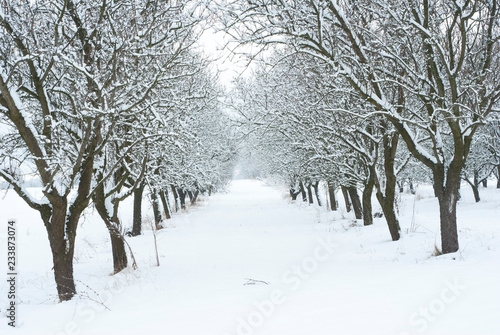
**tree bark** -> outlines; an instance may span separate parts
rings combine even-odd
[[[180,205],[181,209],[184,210],[186,209],[186,205],[185,200],[187,192],[182,189],[178,189],[178,191],[177,191],[179,195]]]
[[[445,167],[441,164],[437,165],[433,172],[434,182],[440,209],[440,223],[442,250],[443,254],[456,252],[459,248],[457,227],[456,208],[458,197],[461,167],[457,167],[454,165],[460,165],[461,161],[452,161],[449,168],[447,170],[447,177],[445,182]]]
[[[150,195],[152,202],[153,212],[155,224],[155,229],[159,230],[160,229],[162,228],[161,224],[162,218],[161,213],[159,208],[159,204],[157,191],[153,188]]]
[[[330,201],[330,207],[332,211],[336,211],[337,209],[337,204],[335,196],[335,188],[332,183],[328,182],[328,190]]]
[[[131,235],[133,236],[137,236],[141,234],[142,222],[142,208],[143,192],[145,187],[145,183],[143,181],[137,188],[134,192],[133,225]]]
[[[394,170],[394,159],[396,154],[398,141],[399,141],[399,134],[394,134],[390,135],[385,135],[383,140],[384,156],[385,190],[385,195],[380,184],[376,178],[376,184],[375,182],[377,190],[376,195],[381,206],[393,241],[396,241],[400,239],[400,225],[394,208],[395,204],[397,180]],[[376,177],[376,171],[374,166],[371,167],[371,171]]]
[[[500,165],[498,165],[497,168],[497,189],[500,189]]]
[[[468,178],[464,178],[466,182],[470,185],[474,196],[475,202],[480,202],[479,185],[479,183],[477,179],[477,176],[474,176],[472,183]]]
[[[196,190],[193,195],[194,195],[192,202],[192,204],[196,203],[198,197],[200,193],[200,191],[198,190]]]
[[[103,184],[97,187],[93,200],[94,200],[95,207],[99,215],[104,222],[108,230],[110,237],[112,248],[114,275],[127,267],[128,263],[124,242],[124,238],[120,230],[121,224],[118,215],[118,204],[113,203],[113,201],[105,198],[104,190],[104,186]],[[110,201],[113,208],[113,213],[108,212],[108,206],[106,205],[106,201]]]
[[[309,204],[313,204],[313,200],[312,189],[310,182],[307,187],[307,191],[308,199]]]
[[[355,218],[358,219],[362,219],[362,207],[360,199],[358,194],[357,189],[355,186],[351,186],[347,188],[347,190],[350,198],[352,202],[352,206],[355,214]]]
[[[165,217],[168,221],[169,218],[170,220],[172,216],[169,202],[168,195],[168,191],[164,190],[161,190],[159,193],[161,201],[163,206]]]
[[[374,178],[370,172],[365,183],[365,186],[362,195],[363,218],[364,224],[366,226],[371,225],[373,224],[372,203],[372,196],[375,183]]]
[[[319,195],[319,181],[317,181],[313,186],[318,205],[321,206],[322,206],[322,205]]]
[[[397,185],[399,188],[399,192],[402,193],[404,192],[404,181],[397,181]]]
[[[127,267],[128,261],[125,246],[124,237],[116,227],[120,227],[119,219],[114,217],[115,223],[114,221],[112,227],[108,227],[110,235],[111,242],[112,248],[113,262],[114,272],[115,274],[121,271]]]
[[[174,204],[175,212],[178,212],[180,207],[179,205],[180,203],[179,199],[179,195],[175,186],[173,185],[171,185],[171,189],[174,197]],[[209,190],[209,196],[211,193],[211,187]]]
[[[307,201],[307,197],[304,185],[302,181],[299,184],[300,191],[302,196],[302,201],[305,202]]]
[[[76,233],[65,234],[65,227],[67,226],[66,215],[66,199],[60,198],[55,207],[53,201],[52,215],[50,219],[50,223],[46,225],[49,237],[49,241],[53,257],[54,273],[55,280],[60,301],[70,300],[76,293],[76,289],[73,276],[73,266],[74,244]]]
[[[187,191],[186,192],[186,193],[188,196],[191,204],[195,203],[194,202],[194,197],[193,193],[189,190]]]
[[[341,186],[341,190],[344,198],[346,207],[346,211],[349,212],[351,211],[351,203],[349,198],[349,194],[347,188],[345,186]]]

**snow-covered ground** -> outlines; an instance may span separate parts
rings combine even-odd
[[[227,193],[206,198],[183,214],[175,216],[157,235],[161,266],[156,267],[153,234],[147,227],[143,235],[128,239],[140,267],[136,270],[129,269],[113,276],[109,238],[104,225],[92,210],[88,211],[79,228],[75,256],[75,275],[79,295],[70,302],[58,303],[52,271],[51,255],[44,227],[36,212],[30,209],[11,191],[0,199],[0,269],[6,269],[6,251],[7,219],[16,218],[18,226],[19,298],[17,330],[9,327],[5,315],[7,283],[2,278],[0,288],[0,334],[95,334],[250,335],[397,334],[500,334],[500,189],[481,189],[482,202],[475,204],[470,189],[464,187],[458,211],[460,251],[451,255],[433,256],[435,245],[440,246],[437,204],[429,187],[419,187],[416,197],[405,193],[399,202],[403,239],[393,243],[383,219],[376,219],[373,226],[365,227],[342,207],[336,212],[289,200],[284,189],[269,187],[258,181],[239,180],[232,183]],[[130,226],[131,206],[125,203],[122,215],[125,224]],[[6,270],[2,270],[1,277],[6,278]]]

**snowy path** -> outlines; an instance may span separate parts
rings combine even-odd
[[[280,191],[267,187],[256,181],[234,181],[228,194],[219,194],[210,198],[206,206],[198,206],[172,220],[169,226],[158,234],[161,267],[155,267],[152,233],[129,239],[139,264],[139,269],[109,276],[109,246],[104,237],[106,232],[98,220],[88,219],[80,231],[75,269],[82,298],[61,304],[25,302],[20,308],[23,327],[15,332],[5,327],[5,321],[0,326],[0,334],[113,334],[240,335],[259,334],[265,335],[396,334],[498,334],[498,303],[500,295],[497,285],[500,269],[494,253],[485,261],[461,261],[423,257],[418,235],[396,242],[389,242],[387,228],[380,223],[370,227],[353,226],[349,218],[343,219],[316,207],[289,202]],[[33,285],[44,287],[50,282],[50,259],[42,265],[46,270],[44,281],[25,284],[24,291],[34,297]],[[247,278],[268,282],[245,285]],[[86,294],[93,299],[103,301],[104,305],[85,299]],[[44,297],[49,293],[42,290],[37,295]]]

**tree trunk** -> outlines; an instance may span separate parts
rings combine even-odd
[[[312,189],[310,182],[307,187],[307,192],[309,204],[313,204],[313,200]]]
[[[162,218],[161,213],[159,207],[158,195],[154,187],[151,191],[151,196],[155,225],[155,229],[159,230],[160,229],[162,228],[161,224]]]
[[[168,197],[168,191],[162,190],[159,193],[161,201],[163,206],[165,217],[168,221],[169,218],[170,220],[172,216],[169,202]]]
[[[108,227],[110,235],[111,242],[112,248],[113,262],[114,272],[115,274],[121,271],[127,267],[128,261],[125,246],[124,237],[116,227],[120,227],[119,218],[115,217],[111,228]]]
[[[321,201],[319,195],[319,181],[317,181],[313,186],[318,205],[321,206],[322,206]]]
[[[362,219],[362,207],[360,199],[357,191],[357,187],[351,186],[347,188],[348,193],[351,200],[356,219]]]
[[[415,195],[416,192],[411,178],[409,179],[409,183],[410,193],[413,195]]]
[[[480,202],[479,187],[479,183],[476,176],[475,178],[474,176],[472,183],[468,178],[464,178],[464,179],[471,187],[474,196],[475,202]]]
[[[497,168],[497,188],[500,189],[500,165],[498,165]]]
[[[337,209],[337,204],[335,196],[335,187],[329,181],[328,184],[328,189],[330,201],[330,207],[332,211],[336,211]]]
[[[191,204],[194,204],[196,202],[200,192],[199,190],[196,190],[193,195],[194,196]]]
[[[67,226],[66,215],[66,199],[59,199],[61,202],[52,208],[52,215],[49,222],[46,223],[46,227],[48,232],[50,245],[53,258],[55,280],[60,301],[66,301],[71,299],[76,294],[76,290],[73,275],[73,266],[74,244],[76,233],[74,235],[73,233],[66,235],[65,228]]]
[[[341,186],[341,190],[344,198],[346,207],[346,211],[349,212],[351,211],[351,203],[349,197],[348,191],[346,187],[345,186]]]
[[[474,185],[471,185],[475,201],[476,202],[480,202],[481,199],[480,198],[478,187],[479,186]]]
[[[399,192],[402,193],[404,192],[404,181],[397,181],[397,184],[399,188]]]
[[[126,268],[128,263],[127,256],[125,251],[124,238],[120,230],[121,224],[118,217],[118,205],[113,203],[112,200],[113,213],[109,213],[108,210],[109,206],[106,205],[106,202],[111,200],[106,199],[104,193],[104,184],[98,187],[94,196],[94,201],[95,207],[99,215],[104,222],[108,230],[110,237],[112,248],[114,274],[115,274]]]
[[[187,192],[186,190],[186,193],[188,196],[191,204],[195,203],[194,202],[194,196],[192,192],[188,190]]]
[[[385,187],[385,192],[383,192],[382,187],[378,181],[376,181],[376,185],[377,191],[376,196],[381,206],[393,241],[396,241],[400,239],[400,225],[395,210],[395,204],[397,180],[394,170],[394,159],[396,154],[398,141],[399,141],[399,134],[385,135],[383,141],[384,155],[384,159]],[[375,167],[371,166],[371,172],[375,176],[376,172]]]
[[[186,209],[186,205],[185,200],[187,192],[182,189],[178,189],[178,191],[177,191],[179,195],[180,205],[181,209],[184,210]]]
[[[133,222],[133,226],[131,234],[133,236],[137,236],[141,234],[142,222],[142,206],[143,192],[145,187],[145,183],[143,181],[136,189],[134,192]]]
[[[176,187],[173,185],[171,185],[171,189],[174,197],[174,204],[175,212],[178,212],[180,207],[179,206],[180,201],[179,200],[179,196]],[[209,188],[209,196],[211,192]]]
[[[374,177],[369,172],[369,176],[367,178],[364,189],[362,195],[363,218],[364,224],[366,226],[373,224],[372,203],[372,199],[373,189],[375,184]]]
[[[302,201],[305,202],[307,201],[307,197],[304,185],[302,181],[299,184],[300,191],[302,196]]]
[[[294,184],[291,184],[290,187],[290,195],[292,199],[293,200],[295,201],[296,200],[298,195],[300,194],[300,189],[298,190],[295,189]],[[296,186],[296,183],[295,184]]]
[[[435,188],[438,198],[440,213],[440,224],[441,236],[442,252],[443,254],[456,252],[459,248],[457,227],[456,208],[458,198],[458,194],[460,182],[460,176],[461,168],[463,165],[461,161],[452,161],[447,171],[447,177],[445,183],[445,167],[441,164],[436,165],[433,173]]]

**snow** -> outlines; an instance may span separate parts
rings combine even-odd
[[[3,218],[16,218],[18,227],[19,297],[18,329],[8,328],[5,316],[7,282],[2,279],[0,287],[0,334],[198,334],[211,335],[260,334],[264,335],[325,334],[494,334],[498,332],[498,302],[500,298],[498,287],[500,246],[499,241],[500,189],[481,189],[482,202],[475,204],[470,189],[464,186],[458,207],[460,251],[451,255],[432,256],[435,245],[440,245],[437,202],[430,186],[419,186],[416,197],[405,192],[397,204],[401,215],[402,239],[392,243],[384,219],[374,219],[374,225],[365,227],[343,208],[343,199],[339,197],[340,210],[336,212],[290,200],[286,190],[253,180],[232,181],[227,193],[206,197],[182,214],[176,214],[157,235],[161,266],[156,268],[153,235],[147,223],[143,235],[128,239],[139,266],[138,270],[127,269],[113,276],[109,234],[94,209],[87,210],[78,230],[75,254],[75,275],[79,295],[71,301],[58,304],[52,270],[51,255],[44,227],[36,212],[30,209],[12,191],[0,197],[0,209]],[[130,227],[132,206],[130,202],[121,206],[125,225]],[[6,250],[6,221],[0,224],[0,249]],[[144,212],[146,221],[151,220],[151,208],[145,197]],[[6,252],[0,252],[1,269],[6,263]]]

